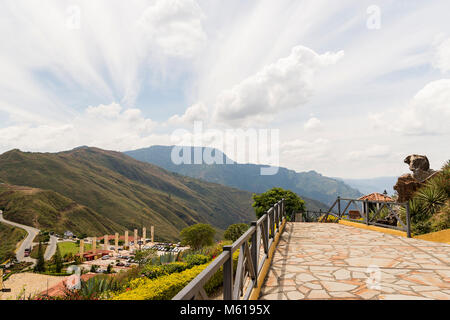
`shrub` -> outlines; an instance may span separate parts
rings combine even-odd
[[[183,256],[187,256],[193,254],[200,254],[208,256],[210,260],[213,259],[223,252],[223,246],[232,244],[232,241],[228,240],[224,240],[217,243],[211,246],[204,247],[200,249],[194,250],[187,250],[183,252]]]
[[[183,262],[173,262],[173,263],[162,265],[148,265],[143,268],[142,272],[147,278],[152,279],[158,278],[158,277],[171,274],[174,273],[178,273],[183,271],[189,268],[188,264]]]
[[[91,265],[90,272],[94,273],[98,270],[99,266],[97,265]]]
[[[249,225],[244,223],[239,223],[241,224],[233,224],[229,226],[225,232],[224,237],[227,240],[233,241],[233,242],[240,238],[249,228]]]
[[[450,201],[447,201],[445,205],[441,208],[441,210],[437,213],[430,219],[432,231],[438,231],[448,229],[450,228]]]
[[[155,279],[148,279],[144,278],[132,280],[129,285],[129,289],[126,292],[119,294],[112,298],[114,300],[170,300],[202,271],[206,268],[206,264],[201,266],[197,266],[191,269],[186,270],[180,273],[163,276]]]
[[[185,262],[188,264],[189,268],[190,268],[197,265],[201,265],[206,263],[210,260],[212,260],[208,256],[200,254],[190,254],[192,255],[188,255],[185,259]]]
[[[411,226],[411,230],[414,235],[418,235],[428,233],[432,231],[432,227],[430,221],[426,220],[427,221],[420,221],[416,223]]]
[[[338,218],[330,214],[328,216],[326,221],[321,221],[324,219],[325,219],[326,214],[325,214],[321,216],[320,217],[318,221],[330,223],[333,223],[338,221]]]
[[[130,281],[129,285],[126,291],[115,295],[112,299],[115,300],[170,300],[209,265],[209,263],[201,265],[199,265],[185,271],[164,276],[154,279],[141,278]],[[221,286],[223,281],[223,268],[222,266],[205,285],[205,291],[209,294],[211,294]],[[234,269],[236,268],[239,252],[239,250],[233,254],[233,261]]]

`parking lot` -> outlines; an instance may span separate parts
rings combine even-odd
[[[135,250],[137,249],[124,250],[123,247],[119,247],[118,252],[115,252],[115,247],[110,246],[110,254],[102,257],[102,258],[90,261],[85,261],[80,267],[86,270],[86,271],[90,271],[93,265],[97,267],[96,273],[105,273],[107,269],[108,265],[112,265],[113,270],[116,271],[127,269],[138,264],[134,259],[135,257]],[[157,251],[156,252],[159,256],[170,253],[172,254],[176,254],[189,248],[185,247],[181,247],[180,245],[176,245],[168,243],[148,243],[144,245],[140,240],[138,244],[141,248],[141,250],[148,250],[152,249]],[[130,247],[134,246],[134,242],[130,242]]]

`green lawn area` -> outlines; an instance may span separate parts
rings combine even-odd
[[[79,249],[79,245],[74,242],[59,242],[58,245],[62,258],[65,254],[72,253],[73,255],[79,253],[80,247]],[[91,249],[91,244],[84,243],[84,250],[85,252]]]

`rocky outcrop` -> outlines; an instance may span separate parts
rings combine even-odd
[[[431,176],[435,171],[431,169],[430,170],[430,166],[428,158],[425,156],[413,154],[405,158],[404,162],[409,165],[409,169],[413,172],[412,177],[413,175],[413,178],[420,182],[423,182]]]
[[[405,158],[404,162],[409,165],[409,168],[412,172],[412,174],[405,174],[399,177],[397,182],[394,188],[398,194],[398,202],[404,202],[408,201],[412,198],[414,193],[419,189],[426,180],[436,173],[434,170],[430,169],[429,161],[427,157],[422,155],[413,154]]]
[[[398,202],[405,202],[411,199],[414,193],[419,189],[422,184],[417,180],[410,174],[404,174],[398,178],[398,180],[396,184],[393,188],[397,191],[398,195]]]

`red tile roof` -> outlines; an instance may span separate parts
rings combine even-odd
[[[378,193],[375,192],[358,198],[358,200],[362,200],[377,201],[390,202],[394,202],[394,199],[386,195]]]

